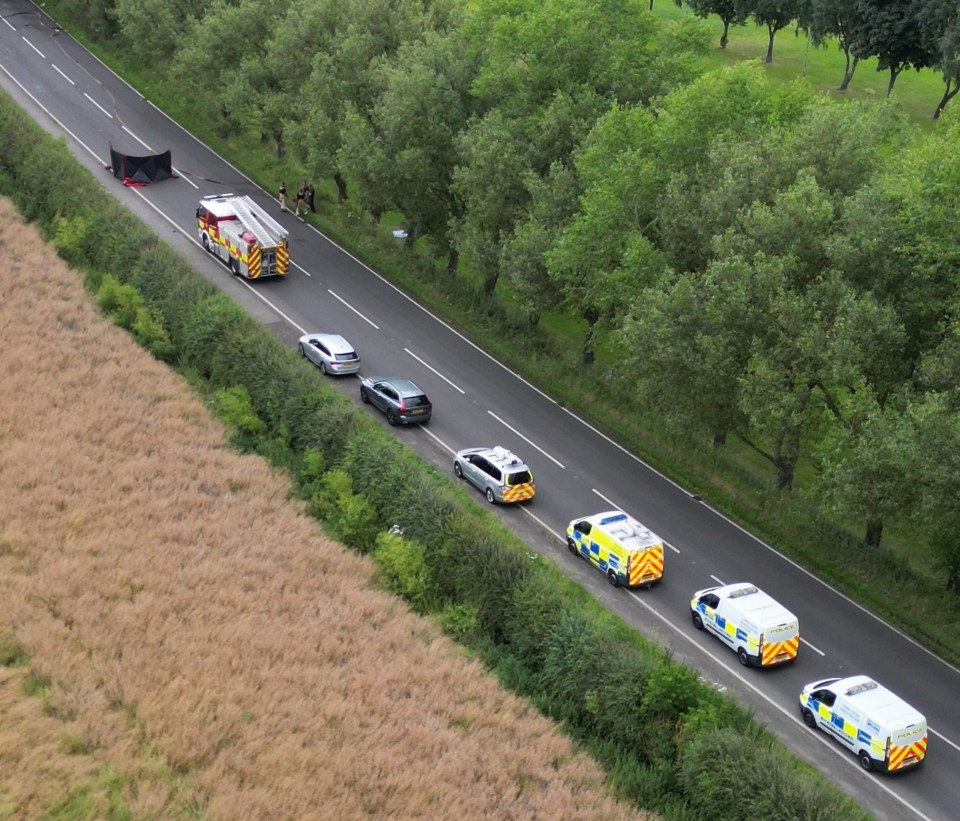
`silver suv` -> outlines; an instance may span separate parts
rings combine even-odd
[[[465,478],[480,489],[489,503],[515,503],[533,498],[535,494],[535,485],[532,471],[519,457],[503,447],[498,446],[491,448],[470,448],[459,451],[454,457],[454,472],[458,478]]]

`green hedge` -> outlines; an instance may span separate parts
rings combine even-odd
[[[63,144],[51,139],[6,97],[0,99],[0,189],[52,240],[65,259],[85,273],[86,282],[108,310],[143,343],[191,374],[235,433],[235,443],[289,468],[308,506],[337,538],[379,559],[384,584],[423,612],[432,612],[450,633],[472,646],[507,683],[561,723],[604,764],[621,796],[673,818],[713,818],[720,809],[725,818],[862,818],[866,815],[810,768],[797,761],[738,704],[703,684],[692,670],[672,662],[662,649],[640,637],[534,553],[441,473],[409,451],[211,285],[110,196],[70,155]]]

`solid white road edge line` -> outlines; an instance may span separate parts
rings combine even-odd
[[[547,452],[506,422],[500,417],[492,411],[488,409],[487,413],[497,421],[507,428],[553,462],[562,469],[565,469],[563,464]]]
[[[464,395],[465,391],[426,362],[415,354],[408,348],[404,348],[403,350],[425,367],[442,379],[461,394]]]

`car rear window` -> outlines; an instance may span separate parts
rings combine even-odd
[[[524,470],[511,474],[507,475],[506,482],[507,485],[515,485],[529,483],[533,481],[531,474],[528,470]]]
[[[416,396],[409,396],[404,398],[405,407],[415,407],[426,406],[430,404],[429,401],[425,395],[420,395]]]

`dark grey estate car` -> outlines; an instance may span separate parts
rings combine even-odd
[[[425,424],[432,416],[432,404],[422,390],[412,381],[402,378],[380,376],[361,379],[360,398],[365,403],[370,403],[385,413],[389,424]]]

